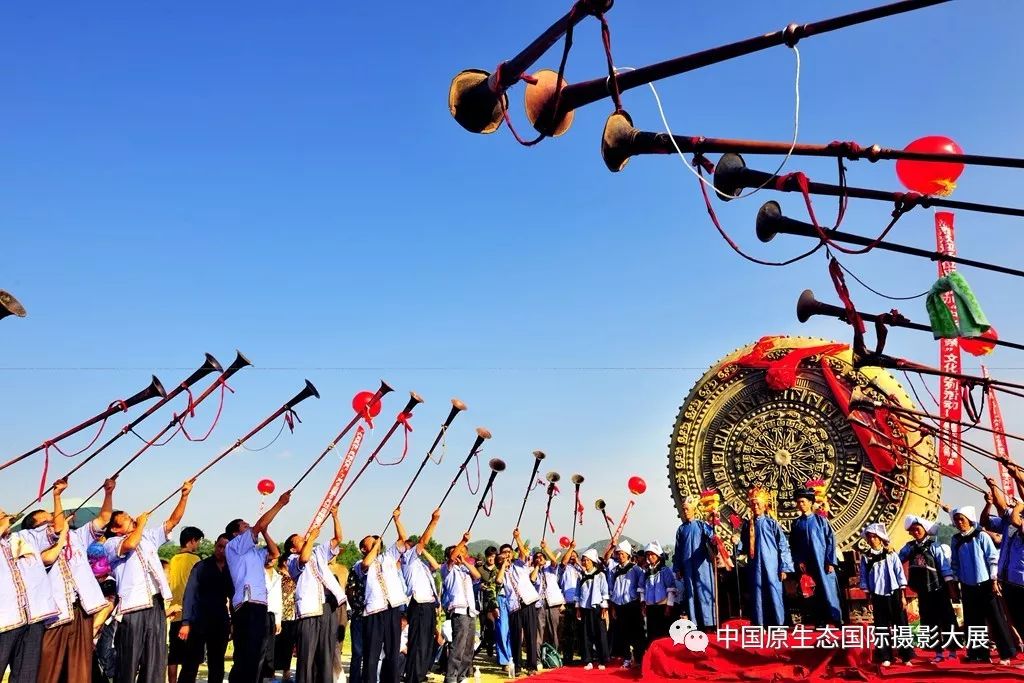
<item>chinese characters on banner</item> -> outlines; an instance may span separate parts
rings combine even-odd
[[[961,443],[961,428],[959,424],[961,417],[961,382],[954,377],[944,376],[940,378],[939,407],[940,422],[939,437],[939,464],[942,473],[954,476],[962,476]],[[939,253],[952,256],[956,255],[954,235],[954,215],[950,212],[935,212],[936,249]],[[958,339],[940,339],[940,369],[946,373],[961,374],[961,351]],[[941,260],[938,264],[938,275],[943,278],[955,269],[954,263]],[[954,320],[958,320],[952,292],[946,292],[942,296],[944,302],[951,310]]]
[[[991,386],[987,386],[986,388],[992,431],[993,429],[994,451],[998,458],[1008,458],[1009,454],[1004,425],[995,389]],[[1003,492],[1009,500],[1017,497],[1014,480],[1000,461],[998,465],[998,473]],[[989,378],[989,373],[986,366],[982,365],[982,372],[985,379]]]

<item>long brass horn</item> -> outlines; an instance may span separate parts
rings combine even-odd
[[[558,492],[557,482],[560,481],[560,473],[553,471],[547,473],[545,478],[549,483],[547,489],[547,499],[545,515],[544,526],[542,533],[542,543],[546,538],[546,534],[550,524],[550,513],[552,501],[554,496]]]
[[[600,498],[595,501],[595,507],[601,514],[609,534],[609,539],[613,538],[613,532],[610,523],[610,519],[606,513],[607,503],[602,499]]]
[[[936,207],[1011,216],[1024,217],[1024,209],[947,199],[933,196],[925,196],[855,187],[835,185],[809,181],[807,187],[808,194],[829,196],[868,199],[907,206]],[[740,154],[728,153],[722,156],[715,168],[714,185],[719,198],[726,201],[739,196],[745,188],[763,188],[786,192],[802,192],[799,182],[795,175],[780,176],[748,168]]]
[[[646,66],[618,75],[617,81],[620,92],[656,81],[780,45],[795,46],[799,40],[874,20],[945,3],[951,0],[905,0],[807,24],[790,24],[785,29],[768,33]],[[608,98],[611,94],[607,76],[563,87],[555,108],[555,90],[549,85],[526,85],[527,108],[536,111],[552,111],[551,115],[531,122],[539,132],[549,134],[544,125],[551,121],[559,121],[574,109]]]
[[[572,475],[571,480],[574,485],[573,519],[572,533],[571,540],[574,542],[577,525],[580,515],[580,491],[581,485],[585,480],[583,475],[577,473]]]
[[[491,472],[486,485],[482,493],[474,515],[465,533],[468,536],[480,512],[484,507],[484,501],[493,487],[494,482],[498,474],[506,469],[506,465],[502,459],[494,458],[489,461],[489,465]]]
[[[537,450],[532,452],[535,459],[531,473],[521,506],[520,512],[518,516],[515,528],[518,528],[521,523],[527,501],[531,491],[534,487],[541,461],[545,459],[546,455],[543,451]]]
[[[507,90],[522,78],[526,70],[532,65],[569,30],[589,15],[606,12],[613,6],[613,0],[577,0],[569,11],[560,18],[516,56],[500,64],[494,74],[480,69],[467,69],[455,76],[450,86],[448,101],[451,114],[460,125],[469,132],[488,134],[496,131],[501,125],[504,110],[508,107]]]
[[[477,436],[468,454],[459,467],[449,486],[437,507],[441,508],[455,486],[463,472],[466,468],[470,461],[483,445],[484,441],[492,438],[491,432],[487,429],[483,427],[476,427]]]
[[[804,323],[812,317],[817,315],[837,318],[842,321],[849,323],[846,308],[821,302],[816,299],[812,290],[807,289],[802,292],[798,300],[796,311],[799,322]],[[930,326],[906,320],[893,319],[884,321],[887,325],[931,333],[932,330]],[[998,339],[985,341],[995,345],[1024,351],[1024,344]],[[874,322],[880,319],[878,315],[866,313],[858,313],[864,321]]]
[[[933,261],[947,261],[962,265],[1020,277],[1024,277],[1024,270],[1017,269],[905,245],[881,241],[859,235],[842,232],[822,227],[820,231],[812,224],[796,220],[783,215],[780,205],[774,201],[768,201],[759,209],[756,220],[756,235],[763,242],[768,243],[779,233],[820,239],[822,232],[832,241],[875,248],[886,251],[924,258]]]
[[[27,313],[24,307],[15,297],[5,290],[0,290],[0,319],[13,315],[17,317],[26,317]]]

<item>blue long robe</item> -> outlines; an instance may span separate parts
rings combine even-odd
[[[495,625],[495,649],[497,661],[500,666],[507,666],[511,659],[511,650],[509,624],[508,601],[502,590],[499,590],[497,596],[499,615]]]
[[[812,617],[819,621],[823,620],[838,625],[842,622],[837,579],[834,569],[837,564],[836,544],[833,531],[827,519],[821,515],[812,513],[808,515],[801,515],[793,522],[790,533],[790,539],[793,562],[798,568],[802,562],[806,567],[806,573],[815,581],[815,591],[812,597]],[[833,568],[832,574],[825,571],[829,565]]]
[[[783,625],[785,621],[785,612],[783,600],[783,587],[779,576],[780,572],[793,573],[793,567],[789,544],[784,531],[777,521],[766,515],[760,515],[754,519],[756,544],[754,550],[754,557],[747,563],[746,578],[750,598],[749,615],[752,625]],[[749,537],[751,520],[744,520],[737,549],[739,555],[749,555]]]
[[[682,612],[701,628],[716,626],[715,591],[715,570],[712,547],[713,528],[705,522],[697,520],[681,523],[676,533],[673,561],[673,569],[681,578],[678,583],[681,592],[675,599],[682,607]]]

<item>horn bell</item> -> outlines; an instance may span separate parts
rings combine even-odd
[[[607,168],[612,172],[618,172],[624,169],[633,154],[630,144],[637,129],[633,125],[630,115],[626,111],[613,112],[607,119],[602,135],[601,148],[601,156]]]
[[[799,322],[804,323],[811,317],[821,312],[822,308],[822,304],[816,300],[812,290],[806,289],[800,294],[796,308],[797,318]]]
[[[533,450],[533,456],[539,461],[545,459],[546,455],[544,452],[539,450],[535,450],[534,452]]]
[[[491,470],[496,473],[498,472],[505,471],[506,465],[504,461],[498,458],[493,458],[488,463]]]
[[[378,392],[381,397],[393,391],[393,389],[387,382],[382,379],[380,382],[380,386]]]
[[[451,401],[454,410],[459,411],[463,411],[467,410],[467,406],[464,402],[457,398],[452,398]]]
[[[538,132],[551,137],[557,137],[567,132],[573,122],[574,111],[565,112],[557,121],[551,121],[556,103],[556,83],[559,77],[556,72],[547,69],[543,69],[531,75],[536,83],[527,83],[525,91],[525,107],[528,120]],[[569,84],[563,76],[557,89],[563,89]]]
[[[746,169],[745,161],[741,155],[734,153],[726,153],[720,159],[715,168],[713,183],[719,198],[725,201],[738,197],[741,193],[744,187],[741,176]]]
[[[508,97],[503,92],[500,96],[491,89],[489,82],[491,74],[485,70],[469,69],[461,72],[454,77],[450,85],[448,101],[450,111],[455,121],[466,130],[473,133],[488,134],[495,132],[500,126],[503,120],[503,113],[508,107]]]
[[[584,477],[580,474],[572,474],[571,480],[574,484],[578,486],[584,482]]]
[[[560,473],[553,471],[546,473],[546,480],[551,483],[557,483],[560,479]]]
[[[603,512],[606,508],[606,502],[602,499],[598,498],[595,502],[595,508],[598,510]]]
[[[285,405],[290,409],[299,403],[310,397],[320,398],[320,394],[314,385],[306,378],[304,388]]]
[[[773,200],[764,203],[757,212],[755,231],[758,238],[761,242],[766,243],[771,242],[778,233],[777,225],[782,216],[781,207],[779,203]]]
[[[476,432],[479,438],[484,439],[488,439],[492,438],[492,434],[487,428],[481,427],[477,427]]]
[[[229,367],[229,371],[236,371],[254,364],[240,351],[236,349],[236,357]]]
[[[4,290],[0,290],[0,319],[11,315],[22,318],[27,316],[26,311],[22,304],[12,295],[8,292]]]

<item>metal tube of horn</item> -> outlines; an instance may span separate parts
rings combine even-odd
[[[447,418],[441,427],[433,443],[422,460],[418,468],[404,492],[396,507],[401,508],[412,488],[428,462],[432,457],[434,451],[438,445],[457,415],[461,412],[467,410],[466,404],[457,398],[451,399],[452,407]],[[389,517],[386,525],[383,530],[379,535],[384,536],[394,518]]]
[[[326,456],[330,451],[334,449],[337,445],[358,422],[364,416],[357,413],[328,445],[324,450],[307,468],[290,488],[289,491],[294,491],[302,482]],[[394,390],[382,379],[379,388],[368,402],[366,410],[369,411],[372,406],[379,402],[382,397]]]
[[[469,453],[459,467],[449,486],[437,507],[439,510],[449,496],[459,479],[473,457],[480,449],[484,441],[489,439],[493,436],[490,431],[483,427],[476,427],[477,437],[472,446]]]
[[[489,465],[491,473],[482,494],[473,517],[465,533],[468,536],[480,512],[484,507],[484,501],[493,487],[494,482],[498,474],[506,468],[505,462],[497,458],[489,460]]]
[[[191,401],[190,409],[199,405],[219,387],[226,387],[227,380],[242,369],[253,364],[240,351],[236,350],[236,357],[229,367],[197,397]],[[179,415],[175,414],[169,422],[161,431],[148,441],[126,461],[108,478],[116,480],[122,473],[153,445],[157,443],[183,420],[188,410]],[[102,490],[102,484],[86,497],[71,514],[75,514]]]
[[[961,201],[936,197],[847,186],[841,186],[810,181],[808,185],[808,194],[867,199],[892,203],[903,203],[910,206],[935,207],[1020,217],[1024,217],[1024,209],[1020,208]],[[763,188],[786,192],[802,192],[794,176],[780,176],[747,168],[740,154],[728,153],[722,156],[715,168],[714,185],[717,195],[725,201],[738,197],[744,188]]]
[[[583,475],[577,473],[572,475],[571,480],[574,485],[573,521],[571,541],[575,541],[575,536],[580,508],[580,487],[584,480]]]
[[[123,428],[65,474],[56,480],[66,480],[123,436],[130,432],[142,422],[204,377],[213,372],[221,372],[222,368],[216,358],[210,354],[206,352],[204,363],[194,372],[142,414]],[[16,516],[21,516],[35,501],[26,505]],[[53,483],[43,492],[42,496],[53,490]]]
[[[918,248],[884,241],[822,227],[820,231],[811,224],[783,216],[778,202],[768,201],[759,209],[756,220],[756,234],[762,242],[768,243],[779,233],[805,237],[820,238],[822,232],[832,241],[864,246],[872,245],[876,249],[924,258],[934,261],[948,261],[963,265],[1024,278],[1024,270],[1017,269]]]
[[[26,317],[27,313],[24,307],[15,297],[5,290],[0,290],[0,319],[10,316],[22,317]]]
[[[804,323],[811,317],[817,315],[832,317],[848,323],[846,309],[842,307],[824,303],[816,300],[813,291],[808,289],[802,292],[797,303],[797,318],[799,322]],[[890,326],[916,330],[931,333],[932,330],[930,326],[906,320],[897,320],[884,321]],[[985,341],[994,345],[1020,350],[1024,350],[1024,344],[998,339]],[[874,322],[880,319],[878,315],[866,313],[859,313],[862,319],[869,322]]]
[[[48,440],[36,447],[16,457],[0,466],[1,471],[37,453],[54,444],[120,412],[125,412],[132,407],[138,404],[154,398],[162,398],[166,396],[166,392],[155,374],[147,387],[127,399],[114,401],[103,411],[83,422]]]
[[[357,472],[354,477],[349,483],[338,499],[338,504],[345,498],[347,494],[359,480],[362,475],[375,460],[378,455],[398,428],[412,417],[412,412],[417,405],[424,402],[422,398],[414,392],[410,390],[410,398],[401,412],[397,415],[395,420],[380,442]]]
[[[781,45],[795,45],[801,39],[849,27],[870,21],[949,2],[951,0],[905,0],[803,25],[791,24],[784,29],[642,67],[619,75],[617,81],[620,92],[666,78]],[[555,116],[543,120],[560,122],[569,112],[610,96],[608,77],[603,76],[596,79],[566,86],[561,91]],[[539,111],[554,107],[554,91],[535,88],[528,84],[526,90],[528,110]],[[538,121],[530,121],[536,128]],[[547,131],[537,128],[542,133]]]
[[[877,145],[863,146],[853,143],[812,144],[744,139],[712,138],[697,136],[671,135],[667,133],[642,131],[634,128],[628,112],[613,112],[606,121],[602,143],[602,156],[607,167],[613,172],[621,171],[633,155],[674,155],[679,152],[700,154],[719,153],[762,154],[838,158],[852,161],[865,159],[873,163],[882,160],[906,160],[943,162],[1011,168],[1024,168],[1024,159],[989,155],[914,152],[883,147]]]
[[[613,532],[611,527],[610,520],[606,512],[606,502],[600,498],[595,501],[595,506],[598,511],[600,511],[606,525],[607,530],[609,534],[609,539],[613,538]]]
[[[546,538],[546,534],[550,523],[550,513],[552,501],[555,494],[558,490],[557,483],[560,479],[559,473],[552,471],[547,474],[546,478],[549,483],[547,489],[547,499],[544,524],[541,541],[544,542]]]
[[[467,132],[491,134],[498,129],[503,119],[503,111],[508,107],[506,90],[521,79],[527,69],[532,65],[570,29],[582,21],[587,15],[606,12],[612,7],[613,0],[577,0],[569,11],[555,22],[523,50],[511,59],[501,63],[494,74],[478,69],[471,69],[460,72],[452,81],[449,92],[449,106],[452,116]]]
[[[296,405],[311,397],[320,398],[318,391],[312,383],[307,378],[304,388],[292,398],[285,403],[234,443],[219,454],[188,480],[194,482],[219,462],[239,448],[252,437],[280,416],[293,411]],[[151,514],[167,502],[182,489],[178,488],[153,507],[149,512]]]
[[[521,506],[515,528],[519,528],[524,513],[527,500],[534,486],[541,462],[546,456],[544,452],[537,450],[533,452],[535,460]]]
[[[901,358],[886,355],[871,354],[869,367],[876,367],[897,370],[930,376],[955,378],[968,387],[972,386],[993,387],[999,389],[1015,389],[1024,391],[1024,384],[1005,381],[990,377],[971,375],[945,371]],[[1024,394],[1014,394],[1023,396]]]

